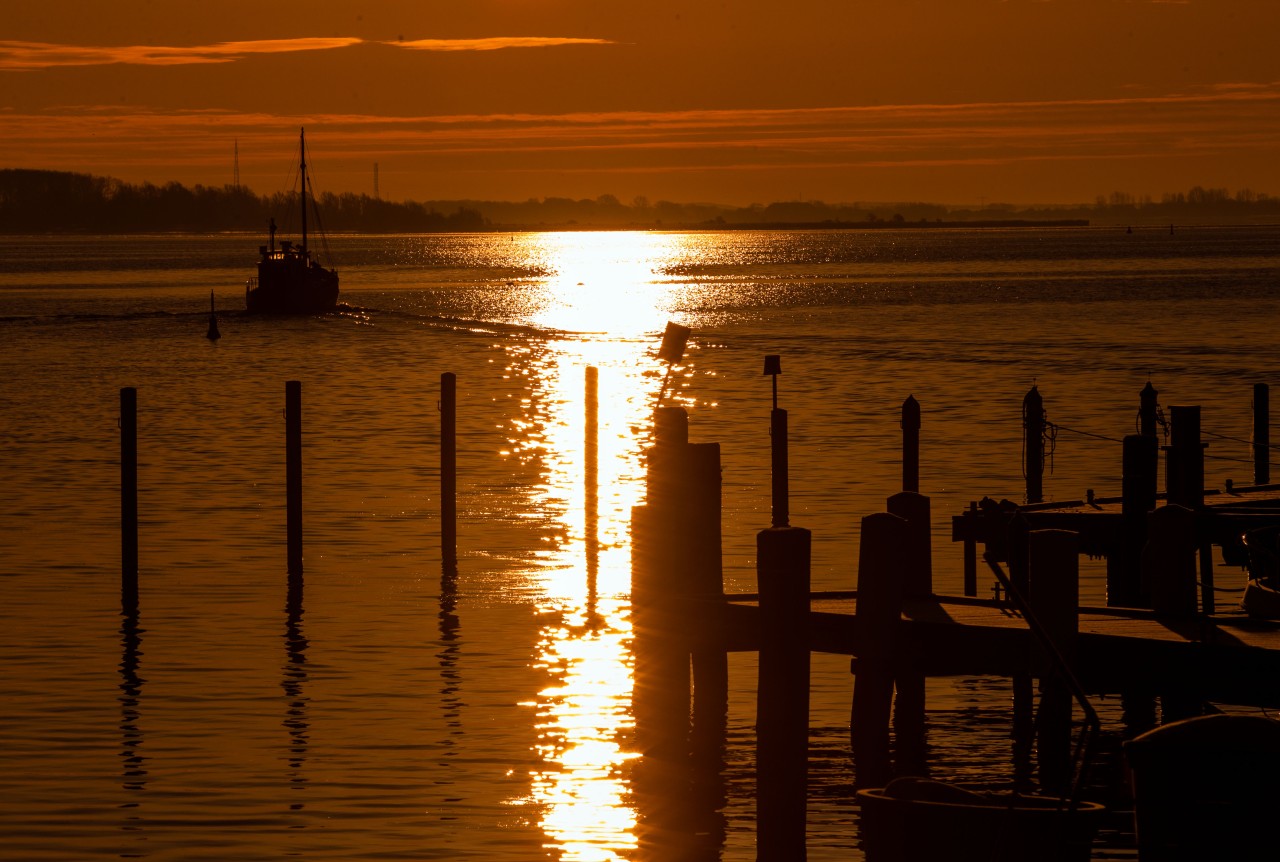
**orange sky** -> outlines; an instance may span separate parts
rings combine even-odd
[[[0,31],[0,166],[78,170],[138,181],[222,184],[231,181],[233,144],[238,140],[242,182],[265,194],[288,186],[297,127],[306,124],[318,188],[372,193],[375,161],[384,198],[636,197],[743,204],[801,198],[838,202],[924,200],[952,203],[1084,202],[1116,190],[1156,196],[1198,185],[1280,193],[1280,0],[747,0],[623,3],[588,0],[308,0],[202,0],[14,0]]]

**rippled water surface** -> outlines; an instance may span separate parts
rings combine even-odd
[[[1150,379],[1164,404],[1202,405],[1210,485],[1250,480],[1251,389],[1280,370],[1279,228],[1180,228],[1176,231],[1050,230],[529,234],[329,238],[347,307],[328,317],[269,321],[239,313],[259,237],[0,237],[0,826],[5,858],[643,860],[754,860],[754,658],[732,656],[728,747],[711,803],[689,824],[664,817],[661,785],[648,786],[631,719],[630,508],[643,500],[641,458],[665,370],[655,353],[667,320],[693,328],[688,355],[671,377],[671,400],[689,409],[692,440],[722,443],[726,589],[754,591],[755,532],[769,525],[769,379],[761,374],[765,354],[782,356],[779,401],[790,413],[791,523],[812,529],[814,589],[853,587],[860,520],[901,487],[899,405],[911,394],[923,405],[921,490],[933,499],[936,587],[960,592],[960,561],[948,518],[982,495],[1021,500],[1021,399],[1034,382],[1059,433],[1045,492],[1058,501],[1119,492],[1120,437],[1133,431],[1139,390]],[[814,656],[811,719],[810,860],[859,858],[847,749],[851,684],[847,658]],[[1008,684],[1000,679],[930,681],[930,736],[936,776],[988,787],[1009,781]],[[119,568],[118,390],[138,387],[141,533],[140,607],[122,616]],[[283,387],[290,378],[303,381],[306,563],[302,583],[285,578]],[[441,571],[438,389],[444,371],[458,375],[459,565],[456,577]],[[584,371],[600,369],[598,523],[585,516]],[[221,341],[204,338],[210,290],[220,310]],[[1102,571],[1085,564],[1084,598],[1101,602]],[[1128,837],[1112,835],[1098,855],[1125,855]]]

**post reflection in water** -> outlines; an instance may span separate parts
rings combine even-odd
[[[659,374],[655,337],[674,313],[675,293],[659,273],[680,254],[683,238],[639,233],[544,234],[527,239],[530,258],[555,275],[544,284],[534,321],[541,326],[590,334],[511,348],[510,374],[524,378],[523,414],[512,421],[511,454],[537,470],[539,477],[526,504],[553,525],[532,578],[537,587],[537,611],[544,619],[537,657],[549,680],[535,702],[541,764],[532,775],[532,793],[539,806],[547,844],[565,861],[718,858],[719,838],[708,856],[705,830],[700,853],[669,829],[665,800],[677,795],[686,802],[687,761],[673,778],[669,769],[646,769],[634,740],[630,515],[644,494],[643,449],[652,433],[653,405]]]
[[[284,636],[286,660],[283,670],[282,686],[287,703],[283,725],[289,737],[287,765],[291,800],[288,807],[292,811],[300,811],[304,808],[303,793],[308,785],[304,769],[309,742],[308,698],[303,691],[307,680],[306,653],[310,645],[302,629],[303,605],[303,579],[300,573],[289,573],[286,606],[286,623]],[[291,828],[304,828],[305,823],[300,821]]]
[[[119,807],[126,812],[121,828],[125,832],[140,832],[143,826],[140,810],[140,795],[145,790],[147,777],[146,758],[142,753],[143,735],[140,726],[140,702],[144,680],[139,673],[141,654],[141,638],[143,631],[140,626],[137,598],[126,593],[122,606],[121,639],[122,652],[119,691],[122,775],[122,787],[125,792],[125,800]],[[121,856],[134,855],[124,851]]]
[[[461,698],[461,676],[458,670],[460,650],[460,624],[456,611],[458,596],[458,569],[456,563],[447,561],[442,566],[438,619],[440,648],[436,655],[440,670],[440,706],[449,732],[443,742],[444,750],[443,757],[450,758],[457,755],[462,733],[461,711],[464,704]]]

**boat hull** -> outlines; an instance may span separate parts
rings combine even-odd
[[[310,266],[305,268],[279,269],[260,266],[256,285],[250,284],[246,290],[246,308],[250,313],[273,314],[312,314],[335,310],[339,293],[338,278],[336,272],[317,266]]]

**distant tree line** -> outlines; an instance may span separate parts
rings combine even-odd
[[[174,181],[161,186],[148,183],[138,185],[87,174],[36,170],[0,169],[0,233],[91,232],[95,233],[265,231],[269,218],[280,218],[297,210],[297,196],[283,193],[260,197],[245,187],[227,185],[219,188],[197,185],[190,189]],[[414,202],[394,203],[361,195],[324,193],[318,202],[326,231],[383,232],[481,231],[488,225],[480,212],[459,208],[446,214],[429,205]]]
[[[589,199],[546,197],[517,202],[457,200],[391,202],[363,194],[321,194],[318,203],[323,229],[333,232],[404,233],[522,229],[630,228],[737,228],[762,226],[903,227],[953,224],[1080,223],[1106,224],[1201,223],[1251,223],[1280,221],[1280,198],[1247,190],[1208,189],[1197,186],[1185,193],[1165,194],[1159,201],[1118,192],[1096,198],[1094,204],[1029,206],[992,203],[967,208],[920,202],[830,204],[820,201],[788,201],[737,207],[706,203],[681,203],[637,197],[627,204],[608,194]],[[281,193],[262,197],[243,187],[134,184],[80,173],[11,169],[0,170],[0,233],[89,232],[175,232],[262,231],[273,216],[286,231],[298,227],[285,219],[296,210],[296,195]]]

